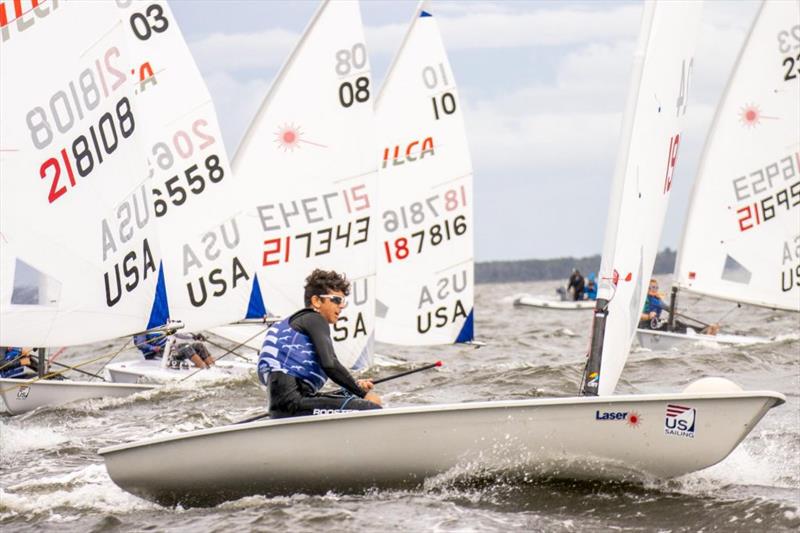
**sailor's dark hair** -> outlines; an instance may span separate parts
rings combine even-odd
[[[349,295],[350,287],[350,283],[347,279],[344,273],[340,274],[335,271],[327,271],[319,269],[315,269],[306,279],[306,283],[304,289],[304,301],[306,306],[311,306],[311,296],[327,294],[332,291],[341,291],[345,296]]]

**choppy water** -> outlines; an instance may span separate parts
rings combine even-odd
[[[453,482],[445,475],[415,491],[374,491],[367,494],[245,498],[204,509],[164,508],[131,495],[114,486],[95,450],[113,444],[229,423],[262,412],[264,397],[254,378],[200,386],[189,382],[131,398],[82,402],[65,407],[44,409],[18,416],[0,415],[0,527],[7,531],[140,531],[144,530],[269,531],[497,531],[520,530],[573,531],[617,529],[627,531],[793,531],[800,528],[800,326],[797,315],[745,307],[728,316],[729,330],[753,335],[780,336],[777,342],[729,349],[713,344],[688,345],[683,350],[661,353],[634,349],[617,390],[628,393],[676,391],[702,375],[724,376],[749,389],[770,389],[785,393],[788,403],[770,411],[749,436],[727,459],[712,468],[680,478],[645,486],[619,483],[532,481],[523,475],[494,478],[478,475]],[[444,359],[443,368],[392,382],[380,391],[389,406],[575,394],[587,347],[590,312],[554,312],[512,308],[513,295],[523,292],[552,294],[554,283],[481,285],[477,288],[476,333],[488,346],[411,349],[381,348],[402,362],[369,370],[369,377],[393,373],[421,362]],[[730,310],[733,304],[684,296],[684,314],[715,320]],[[110,351],[112,345],[97,345],[88,351],[68,350],[58,359],[63,362],[78,361]]]

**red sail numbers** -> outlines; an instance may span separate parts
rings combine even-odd
[[[403,165],[407,162],[411,163],[423,159],[427,154],[435,155],[434,148],[434,142],[432,137],[428,137],[421,141],[415,140],[411,142],[406,146],[403,152],[401,145],[397,145],[392,148],[388,147],[384,149],[382,168],[386,169],[388,165],[397,166]]]

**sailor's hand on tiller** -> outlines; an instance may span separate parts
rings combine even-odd
[[[378,405],[382,405],[382,402],[380,397],[374,392],[369,392],[365,395],[364,399],[374,403]]]
[[[367,391],[371,391],[374,387],[372,380],[366,379],[360,379],[362,380],[357,380],[357,384],[362,390]]]

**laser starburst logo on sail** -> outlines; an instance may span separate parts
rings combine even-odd
[[[298,148],[303,134],[301,128],[293,124],[284,124],[275,132],[275,141],[278,146],[278,148],[283,149],[284,152],[289,151],[293,151]]]
[[[314,142],[304,138],[305,134],[301,127],[291,123],[286,123],[278,128],[276,132],[274,141],[277,147],[285,152],[289,151],[292,152],[296,149],[300,148],[300,143],[307,144],[323,148],[328,146]]]
[[[748,104],[741,109],[740,120],[745,127],[751,128],[756,126],[760,123],[761,117],[761,112],[758,106],[752,104]]]

